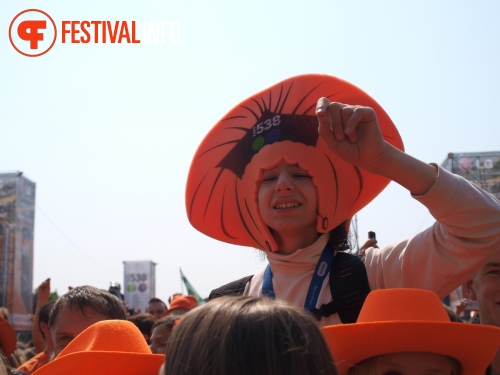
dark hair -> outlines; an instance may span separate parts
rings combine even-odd
[[[85,309],[89,309],[110,319],[118,319],[125,320],[127,316],[125,309],[121,301],[116,296],[105,290],[99,289],[92,286],[85,285],[74,288],[60,297],[56,302],[50,314],[49,321],[49,329],[53,327],[60,313],[64,309],[71,309],[76,308],[80,310],[83,315],[85,315]]]
[[[43,331],[40,326],[40,323],[44,323],[48,325],[51,311],[53,308],[56,301],[55,300],[45,303],[40,309],[38,315],[38,328],[44,340],[45,339],[46,339],[45,335]]]
[[[165,302],[158,298],[154,297],[150,299],[147,304],[148,305],[152,303],[162,303],[167,311],[168,308]]]
[[[335,228],[330,231],[330,235],[328,243],[329,243],[333,250],[340,251],[346,251],[352,248],[352,245],[350,241],[349,233],[346,227],[347,222],[343,222]]]
[[[150,336],[152,332],[153,327],[155,323],[156,319],[153,315],[149,314],[145,313],[147,314],[137,314],[127,317],[127,320],[131,322],[135,325],[137,326],[141,333],[146,334]]]
[[[172,315],[170,316],[166,316],[159,319],[155,322],[152,328],[152,330],[156,328],[158,326],[164,325],[167,328],[172,329],[174,326],[176,322],[176,321],[180,319],[180,316],[176,316]]]
[[[303,310],[282,300],[271,300],[266,298],[245,296],[225,296],[213,300],[187,313],[180,321],[172,333],[167,345],[165,367],[165,374],[187,375],[191,374],[218,375],[238,374],[243,375],[257,374],[262,375],[308,375],[337,374],[333,359],[315,320]]]

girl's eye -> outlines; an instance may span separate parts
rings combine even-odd
[[[262,182],[268,182],[273,181],[277,178],[274,176],[266,176],[262,178]]]
[[[310,178],[312,177],[307,174],[302,173],[298,173],[293,175],[295,176],[293,177],[298,178]]]

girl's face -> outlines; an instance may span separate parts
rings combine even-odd
[[[283,161],[279,165],[272,169],[263,171],[258,192],[258,201],[260,213],[266,225],[272,229],[274,235],[283,238],[289,236],[297,236],[297,232],[304,238],[311,238],[313,243],[317,236],[316,226],[317,220],[317,192],[315,187],[312,182],[312,177],[305,171],[300,168],[296,165],[290,165]],[[277,243],[281,242],[277,239]]]
[[[450,358],[444,355],[429,353],[412,352],[410,353],[398,353],[383,355],[376,358],[375,375],[450,375],[455,374],[453,362]]]

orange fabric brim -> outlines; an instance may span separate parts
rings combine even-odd
[[[496,353],[500,344],[500,328],[490,326],[472,325],[462,323],[407,321],[405,322],[380,322],[348,324],[323,327],[321,329],[329,347],[340,375],[346,375],[348,370],[357,363],[369,358],[386,354],[404,352],[425,352],[446,355],[456,359],[462,364],[462,375],[483,375]]]
[[[78,352],[59,357],[38,369],[34,374],[39,375],[97,374],[116,375],[132,374],[151,375],[157,375],[160,368],[165,359],[165,355],[161,354],[151,354],[129,353],[106,351],[97,351],[93,352]]]
[[[362,170],[338,158],[319,137],[317,129],[318,124],[315,112],[317,100],[321,97],[348,104],[369,106],[375,109],[384,139],[403,151],[403,144],[399,133],[387,114],[377,102],[358,87],[332,76],[316,74],[308,74],[290,78],[256,94],[237,105],[212,128],[200,144],[191,163],[186,186],[186,208],[189,221],[200,232],[224,242],[271,251],[277,251],[277,245],[268,228],[263,221],[259,212],[257,199],[258,181],[263,170],[274,166],[283,160],[291,164],[297,164],[311,175],[318,192],[317,232],[322,233],[328,232],[347,220],[377,196],[388,184],[389,180]]]

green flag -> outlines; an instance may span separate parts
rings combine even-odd
[[[187,290],[187,294],[195,297],[200,305],[205,303],[205,301],[196,291],[192,285],[187,279],[183,273],[181,269],[180,270],[180,274],[182,282],[184,283]]]

